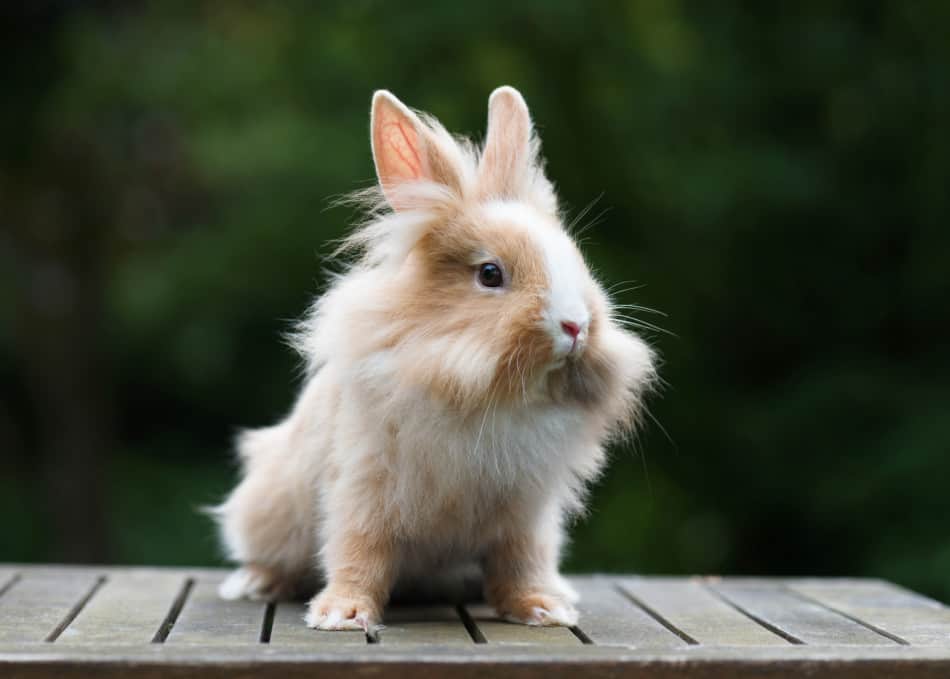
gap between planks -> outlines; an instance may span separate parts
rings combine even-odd
[[[91,587],[67,613],[64,617],[43,641],[50,643],[55,642],[74,620],[93,597],[103,586],[107,581],[107,577],[103,575],[99,575],[96,579]]]
[[[615,582],[613,585],[615,590],[621,596],[629,601],[658,623],[683,641],[688,645],[695,646],[700,645],[696,639],[677,627],[671,622],[630,592],[625,589],[621,584]]]
[[[262,622],[259,638],[259,642],[263,644],[269,644],[272,634],[277,604],[274,602],[269,602],[266,606]]]
[[[487,641],[477,624],[464,605],[460,605],[456,606],[456,611],[470,637],[475,644],[486,644]]]
[[[12,573],[6,581],[0,584],[0,598],[8,591],[21,579],[21,575],[18,573]]]
[[[745,616],[765,629],[793,645],[806,645],[806,642],[790,633],[769,622],[740,605],[722,592],[709,585],[708,581],[702,581],[702,587],[707,591],[741,614]]]
[[[190,577],[185,579],[169,610],[152,639],[151,642],[161,644],[165,642],[178,619],[191,592],[194,587],[195,579]]]
[[[891,633],[879,627],[847,613],[832,606],[820,600],[805,594],[793,588],[783,585],[783,589],[791,595],[803,600],[817,605],[833,613],[851,621],[869,630],[902,646],[911,646],[910,642],[897,635]]]

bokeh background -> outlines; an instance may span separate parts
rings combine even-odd
[[[663,311],[639,316],[669,332],[647,333],[662,355],[668,388],[651,402],[652,416],[636,445],[615,449],[611,468],[593,493],[590,515],[576,524],[566,566],[574,570],[878,575],[950,600],[950,222],[950,3],[837,1],[778,3],[676,1],[411,3],[382,2],[5,2],[0,12],[0,560],[176,564],[220,564],[212,528],[196,508],[218,500],[236,479],[228,443],[237,427],[268,424],[287,410],[295,393],[298,360],[279,338],[323,285],[322,259],[355,216],[328,199],[367,185],[374,177],[368,142],[368,105],[374,88],[390,88],[409,104],[437,115],[451,130],[482,135],[489,91],[505,82],[520,88],[532,108],[554,179],[571,216],[592,203],[585,251],[607,283],[623,283],[618,299]]]

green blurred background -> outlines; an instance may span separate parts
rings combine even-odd
[[[289,409],[296,389],[297,359],[279,338],[322,285],[321,258],[354,217],[347,208],[327,208],[329,198],[367,185],[374,177],[367,138],[371,91],[384,87],[460,132],[483,135],[488,92],[504,82],[520,88],[531,106],[562,201],[574,216],[599,195],[585,249],[606,282],[643,286],[618,296],[668,314],[641,316],[671,332],[653,334],[669,387],[650,404],[655,419],[632,447],[615,449],[610,470],[593,493],[590,514],[574,526],[568,569],[680,573],[876,575],[950,599],[950,277],[946,273],[950,244],[950,3],[938,2],[579,2],[74,2],[5,3],[2,15],[0,137],[0,561],[220,564],[212,527],[195,509],[220,498],[236,479],[228,443],[237,427],[267,424]]]

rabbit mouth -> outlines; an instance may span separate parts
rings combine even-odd
[[[586,341],[577,341],[565,352],[555,354],[547,367],[548,372],[559,370],[571,364],[575,364],[581,361],[585,352],[586,346]]]
[[[563,365],[568,361],[578,360],[584,354],[587,344],[586,331],[579,336],[572,338],[558,338],[554,340],[553,357],[553,364]]]

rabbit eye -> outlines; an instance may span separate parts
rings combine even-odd
[[[489,288],[496,288],[502,286],[503,282],[503,274],[500,267],[496,264],[492,263],[485,263],[480,266],[478,272],[478,282],[483,286]]]

